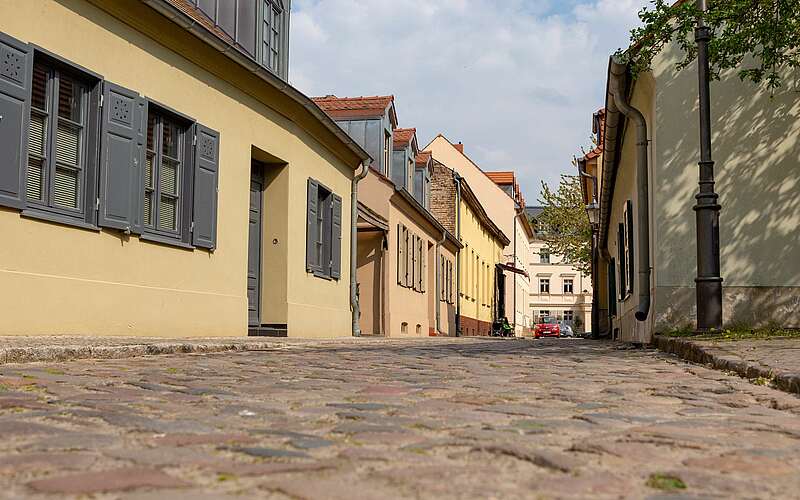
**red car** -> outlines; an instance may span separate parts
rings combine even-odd
[[[552,317],[542,317],[539,322],[535,325],[534,332],[534,338],[547,337],[561,337],[561,329],[556,318]]]

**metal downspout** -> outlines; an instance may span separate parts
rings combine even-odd
[[[352,316],[352,335],[355,337],[360,337],[361,333],[359,321],[360,317],[360,310],[357,280],[357,233],[358,211],[358,183],[368,175],[370,167],[368,161],[362,163],[362,172],[354,176],[352,181],[351,196],[351,244],[350,248],[351,254],[350,279],[350,301]]]
[[[457,286],[456,305],[456,316],[455,320],[456,326],[456,336],[461,336],[461,319],[460,315],[461,311],[461,263],[460,252],[464,249],[459,249],[456,265]],[[461,242],[461,208],[460,204],[461,200],[461,182],[462,178],[453,170],[453,178],[456,185],[456,223],[457,239]]]
[[[435,257],[436,275],[435,302],[435,323],[437,335],[443,335],[441,328],[441,278],[441,266],[440,262],[441,256],[440,257],[441,252],[440,247],[446,240],[447,233],[443,229],[442,239],[436,242]]]
[[[651,305],[650,284],[650,236],[649,219],[648,152],[647,123],[642,113],[628,103],[621,83],[628,70],[627,65],[619,62],[616,58],[612,58],[610,69],[611,75],[609,86],[615,104],[619,111],[636,125],[637,139],[636,143],[637,157],[637,187],[638,209],[637,214],[639,247],[638,258],[638,274],[639,304],[635,313],[636,320],[642,322],[647,319]]]

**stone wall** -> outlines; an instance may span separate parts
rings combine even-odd
[[[456,187],[452,175],[452,170],[445,166],[434,163],[431,184],[431,190],[430,211],[434,216],[448,231],[457,236],[456,231]]]

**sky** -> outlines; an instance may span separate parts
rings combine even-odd
[[[592,114],[603,106],[608,58],[619,47],[627,47],[630,29],[638,23],[637,12],[648,0],[293,0],[290,41],[290,82],[309,96],[333,94],[342,97],[394,94],[400,128],[416,127],[421,148],[440,133],[453,142],[464,142],[465,153],[484,170],[515,170],[529,206],[537,204],[542,181],[555,186],[563,173],[576,174],[570,160],[590,145]]]

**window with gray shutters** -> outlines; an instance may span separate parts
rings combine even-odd
[[[98,226],[139,234],[143,238],[180,246],[212,249],[216,248],[217,200],[220,134],[188,118],[151,103],[134,91],[116,85],[91,72],[42,49],[38,49],[0,33],[0,150],[11,159],[0,170],[0,205],[21,209],[23,215],[95,230]]]
[[[91,198],[95,192],[91,183],[97,166],[94,150],[89,147],[90,140],[97,131],[97,122],[90,108],[91,93],[98,83],[59,62],[37,54],[32,71],[30,119],[28,130],[28,159],[26,169],[25,193],[28,208],[52,213],[64,217],[85,221],[87,214],[87,204],[91,205]]]
[[[186,139],[188,126],[152,104],[148,108],[146,151],[144,170],[143,223],[146,232],[178,238],[182,235],[182,226],[185,218],[183,200],[184,181],[186,174]]]
[[[341,275],[342,206],[342,198],[337,195],[314,179],[308,179],[307,216],[307,247],[306,262],[307,272],[312,273],[318,277],[329,279],[340,279]]]

